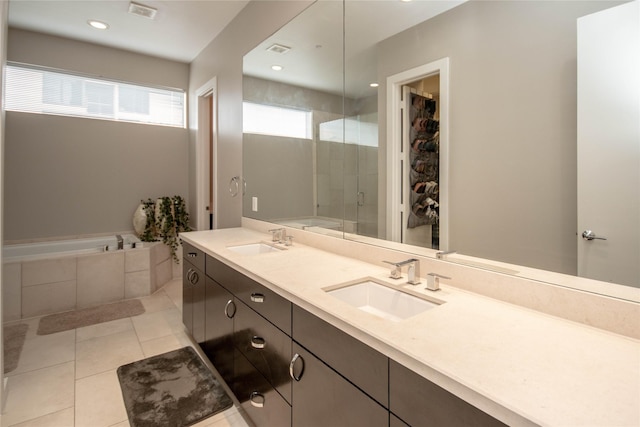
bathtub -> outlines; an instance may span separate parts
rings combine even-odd
[[[174,277],[178,277],[168,246],[160,242],[142,242],[133,234],[122,235],[124,249],[117,250],[117,236],[111,236],[5,245],[3,249],[3,316],[5,321],[14,320],[85,308],[132,298],[137,298],[150,295]]]
[[[3,262],[9,262],[35,259],[87,253],[94,253],[117,250],[117,238],[114,236],[106,236],[104,237],[62,240],[45,241],[32,243],[5,245],[3,248]],[[135,246],[139,246],[141,242],[139,238],[132,234],[122,235],[124,242],[124,249],[129,249]]]

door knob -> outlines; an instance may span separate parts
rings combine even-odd
[[[591,230],[585,230],[582,234],[583,239],[586,240],[590,241],[595,239],[602,240],[608,240],[604,237],[599,237]]]

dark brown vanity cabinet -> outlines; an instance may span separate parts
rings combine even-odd
[[[414,426],[426,425],[443,426],[505,427],[503,423],[414,372],[396,362],[391,359],[389,369],[389,405],[390,411],[407,424]],[[401,422],[393,425],[402,426]]]
[[[196,342],[201,343],[205,340],[205,276],[204,272],[205,262],[205,254],[200,250],[185,242],[183,245],[183,275],[182,279],[183,299],[183,310],[182,315],[184,324],[193,337]]]
[[[354,427],[387,427],[389,423],[389,415],[388,411],[300,345],[294,341],[293,347],[294,357],[292,364],[293,375],[296,379],[293,384],[292,425],[304,427],[345,426]]]
[[[205,285],[205,339],[201,346],[204,352],[214,366],[228,385],[233,381],[233,343],[234,319],[237,309],[237,303],[230,292],[212,279],[207,275]]]
[[[389,425],[388,402],[388,358],[365,344],[303,309],[294,305],[292,314],[293,322],[293,358],[290,366],[293,383],[293,395],[292,418],[294,426],[352,426],[385,427]]]
[[[207,256],[205,269],[210,282],[207,290],[214,289],[214,284],[225,291],[217,290],[219,296],[206,299],[212,303],[207,306],[207,326],[216,331],[210,334],[219,345],[216,352],[223,352],[227,348],[225,355],[213,354],[209,357],[215,367],[221,374],[248,415],[256,426],[291,426],[291,379],[289,375],[289,365],[291,358],[291,303],[253,280],[212,257]],[[228,327],[218,327],[229,323],[227,317],[232,317],[231,333]],[[226,369],[230,360],[232,368]],[[228,376],[220,371],[231,372]]]

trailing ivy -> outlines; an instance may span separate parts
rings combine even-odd
[[[155,207],[155,203],[152,199],[148,199],[145,201],[141,199],[141,204],[143,205],[143,209],[147,219],[146,222],[144,231],[140,238],[142,241],[149,242],[155,241],[157,232],[156,230]]]
[[[177,196],[171,197],[163,197],[159,198],[157,203],[150,199],[142,202],[147,217],[147,221],[143,235],[139,238],[144,241],[153,241],[160,240],[170,248],[173,259],[177,262],[180,262],[176,253],[180,244],[179,237],[180,232],[192,231],[189,225],[189,217],[183,197]]]

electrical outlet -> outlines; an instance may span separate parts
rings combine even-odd
[[[258,210],[258,198],[254,196],[253,198],[252,196],[252,210],[253,212],[257,212]]]

